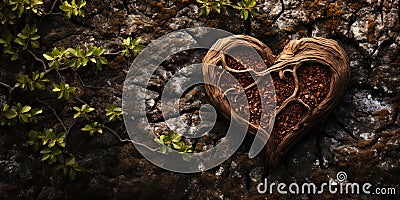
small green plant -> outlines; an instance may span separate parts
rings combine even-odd
[[[39,24],[34,22],[40,22],[32,17],[43,15],[41,14],[49,15],[53,14],[53,8],[57,3],[57,1],[47,1],[50,5],[44,6],[43,0],[0,0],[0,23],[1,29],[0,42],[4,59],[5,55],[9,56],[12,61],[17,60],[20,53],[26,50],[36,61],[40,62],[45,70],[47,70],[47,65],[54,69],[59,70],[61,66],[74,68],[74,70],[91,63],[95,64],[98,69],[102,69],[102,65],[107,64],[107,60],[101,55],[105,52],[102,47],[89,46],[87,49],[55,48],[50,52],[43,55],[49,62],[48,64],[44,63],[32,50],[40,47],[38,31]],[[70,180],[74,180],[78,171],[83,171],[73,156],[66,150],[65,132],[59,133],[50,129],[44,129],[40,131],[32,130],[28,133],[29,139],[27,143],[36,151],[40,153],[42,161],[52,165],[57,164],[56,168],[63,170],[64,175],[68,176]],[[37,123],[40,118],[38,117],[43,111],[40,109],[14,102],[9,99],[13,104],[0,104],[0,125],[15,125],[18,123]],[[31,74],[20,74],[16,76],[16,82],[13,88],[7,83],[1,83],[8,91],[10,96],[14,96],[15,88],[19,88],[30,91],[39,90],[46,90],[46,83],[51,81],[44,76],[49,70],[45,72],[34,72]],[[65,14],[68,19],[74,16],[84,16],[83,8],[86,4],[86,0],[63,0],[62,4],[60,8]],[[63,98],[67,100],[71,99],[76,89],[63,82],[58,85],[55,83],[52,91],[56,93],[59,99]],[[66,129],[62,121],[53,109],[53,113],[61,124],[67,133]],[[97,132],[101,132],[95,123],[90,124]],[[49,12],[44,12],[44,7],[51,8]],[[31,59],[28,59],[26,64],[31,65]],[[29,103],[35,99],[26,98]],[[85,112],[81,116],[85,118]],[[56,72],[61,76],[60,71]],[[31,126],[25,126],[27,129]]]
[[[15,87],[19,87],[22,89],[27,89],[31,91],[36,90],[34,89],[45,90],[46,88],[45,83],[50,82],[50,80],[46,78],[44,78],[44,73],[42,72],[33,72],[32,74],[32,78],[31,78],[27,75],[18,75],[16,78],[17,82],[15,85]]]
[[[101,56],[104,52],[104,48],[102,47],[89,46],[87,52],[86,50],[85,58],[89,59],[92,63],[95,63],[98,70],[102,70],[102,66],[108,64],[108,62],[106,58]]]
[[[170,130],[167,135],[162,135],[158,138],[153,139],[158,143],[162,145],[161,149],[161,153],[167,153],[169,150],[174,149],[178,151],[179,153],[183,154],[193,152],[192,147],[193,146],[185,144],[182,140],[182,135],[178,134],[171,130]]]
[[[58,157],[62,154],[62,150],[58,147],[55,147],[51,148],[44,148],[40,150],[40,154],[42,154],[41,162],[42,161],[47,161],[49,165],[50,165],[57,162],[57,157]]]
[[[89,46],[87,50],[85,50],[78,48],[75,49],[71,48],[66,49],[62,48],[58,49],[59,48],[53,48],[51,52],[46,52],[48,53],[43,54],[44,58],[49,61],[49,67],[53,67],[57,70],[63,65],[76,69],[87,65],[89,61],[96,64],[97,69],[102,70],[102,66],[108,63],[107,59],[101,55],[104,53],[104,48],[102,47]]]
[[[65,147],[65,134],[66,133],[62,132],[58,134],[54,133],[53,129],[44,129],[42,132],[33,130],[31,130],[28,134],[29,137],[28,144],[32,146],[35,151],[38,151],[40,147],[42,147],[53,148],[54,146]]]
[[[58,99],[65,98],[63,99],[68,100],[72,98],[74,91],[75,93],[76,88],[74,87],[70,87],[69,85],[63,82],[59,84],[60,85],[54,84],[53,92],[58,93]]]
[[[51,52],[48,52],[44,54],[43,55],[46,60],[51,61],[48,63],[49,67],[54,67],[57,71],[63,63],[63,61],[65,54],[67,51],[64,47],[58,48],[54,47]]]
[[[69,1],[64,1],[63,4],[59,7],[64,13],[67,18],[70,19],[72,15],[75,16],[79,16],[84,17],[85,15],[84,10],[83,12],[83,8],[86,4],[86,1],[84,0],[80,0],[77,4],[75,0],[71,0],[71,3],[67,2]]]
[[[62,149],[65,148],[65,134],[64,132],[56,134],[53,130],[54,129],[44,129],[42,132],[33,130],[28,133],[29,138],[28,143],[36,151],[40,150],[40,154],[42,154],[42,158],[40,159],[43,161],[47,161],[49,165],[50,164],[56,163],[58,158],[62,156],[61,154],[63,153]]]
[[[26,24],[23,30],[17,36],[14,40],[14,42],[22,46],[23,46],[22,50],[27,50],[29,46],[33,48],[39,48],[40,46],[39,42],[37,41],[40,37],[40,36],[36,34],[38,30],[37,28],[31,28],[30,25]]]
[[[118,107],[115,103],[114,101],[112,104],[105,109],[106,113],[106,117],[107,116],[109,121],[118,121],[116,120],[122,121],[122,116],[123,112],[121,107]]]
[[[76,161],[74,156],[71,156],[67,159],[65,159],[66,155],[65,150],[66,145],[65,141],[66,133],[62,132],[57,134],[51,129],[46,129],[46,128],[41,131],[37,131],[33,130],[28,133],[29,138],[28,145],[32,146],[34,151],[39,151],[41,155],[41,161],[46,162],[50,165],[57,163],[54,169],[55,171],[62,170],[65,176],[71,181],[75,180],[76,176],[76,172],[80,171],[84,171],[84,169],[78,165],[77,161]]]
[[[86,124],[81,130],[87,132],[92,136],[97,132],[97,133],[101,134],[103,133],[102,128],[101,128],[99,123],[98,122],[94,122],[90,124]]]
[[[131,37],[127,37],[129,38],[124,39],[122,45],[121,43],[122,49],[120,52],[121,55],[123,56],[130,57],[131,55],[136,56],[140,51],[144,49],[144,46],[140,45],[140,38],[132,39]]]
[[[23,106],[23,105],[19,103],[14,107],[10,108],[8,104],[3,104],[1,108],[0,119],[1,126],[2,125],[15,125],[17,122],[22,123],[26,123],[30,122],[34,123],[38,122],[36,117],[43,112],[41,109],[33,109],[29,106]]]
[[[0,39],[0,44],[4,45],[3,46],[3,53],[5,54],[9,54],[11,56],[11,60],[17,60],[18,58],[19,50],[15,50],[12,45],[13,39],[14,41],[14,37],[8,30]]]
[[[225,12],[226,10],[226,5],[230,5],[230,1],[228,0],[198,0],[196,1],[202,5],[199,9],[199,16],[204,15],[208,16],[211,11],[215,11],[218,13]]]
[[[88,120],[89,120],[89,117],[88,113],[89,113],[95,110],[95,109],[90,107],[88,104],[85,104],[81,106],[81,108],[74,106],[76,107],[73,107],[74,110],[78,112],[74,114],[73,117],[74,118],[82,117]]]
[[[11,124],[10,120],[11,120],[17,116],[17,111],[16,113],[15,109],[11,109],[9,105],[8,104],[4,104],[1,106],[0,119],[0,123],[2,126],[5,125],[9,125]]]
[[[257,10],[258,9],[254,8],[256,4],[256,0],[246,0],[238,1],[236,5],[230,4],[232,3],[228,0],[197,0],[197,2],[201,4],[201,7],[200,7],[198,12],[200,16],[204,15],[208,16],[211,11],[214,11],[218,13],[225,12],[226,10],[226,6],[229,6],[240,11],[240,15],[243,20],[246,20],[250,17],[248,16],[252,17],[256,14]]]
[[[39,0],[4,0],[0,1],[0,20],[2,24],[8,23],[9,24],[14,24],[17,19],[21,17],[24,13],[30,10],[31,11],[37,15],[41,16],[42,12],[39,10],[39,6],[43,4],[43,1]]]
[[[74,156],[71,156],[66,160],[59,164],[54,168],[55,171],[62,170],[63,173],[66,178],[67,176],[70,181],[74,181],[76,178],[76,172],[81,172],[85,171],[85,169],[79,165]]]
[[[244,0],[242,1],[238,1],[237,4],[232,6],[233,8],[238,10],[240,11],[240,15],[243,20],[247,20],[249,16],[251,17],[256,15],[257,9],[253,7],[256,5],[256,0]]]

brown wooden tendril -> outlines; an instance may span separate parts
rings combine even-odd
[[[224,38],[217,41],[203,59],[203,72],[205,81],[227,89],[223,91],[209,85],[204,86],[208,97],[220,113],[229,119],[231,115],[238,122],[249,125],[248,133],[255,134],[259,128],[265,135],[272,130],[265,130],[262,122],[260,125],[261,113],[266,120],[265,124],[271,124],[273,120],[269,111],[271,105],[266,105],[266,108],[261,108],[260,99],[274,97],[276,101],[275,108],[276,115],[272,132],[265,148],[265,152],[268,163],[272,166],[276,166],[295,143],[304,136],[316,125],[322,122],[341,98],[349,82],[350,70],[348,57],[343,49],[334,40],[316,37],[291,41],[275,59],[270,49],[264,44],[255,38],[240,35]],[[223,77],[220,67],[232,74],[244,89],[250,108],[240,108],[231,109],[225,95],[229,92],[237,91],[238,86],[233,82]],[[263,64],[260,59],[256,59],[254,53],[249,53],[243,50],[248,45],[254,48],[262,58]],[[244,120],[239,113],[250,112],[250,121]],[[228,56],[224,52],[228,52],[234,57]],[[270,93],[275,89],[275,96]],[[273,86],[270,82],[272,76]]]

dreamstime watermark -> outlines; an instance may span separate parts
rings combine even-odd
[[[195,152],[184,158],[179,152],[175,151],[164,154],[159,151],[161,145],[154,141],[153,128],[146,115],[146,98],[149,94],[147,87],[151,81],[158,78],[152,74],[157,74],[160,65],[172,56],[180,52],[197,49],[215,50],[235,58],[230,51],[223,49],[216,49],[213,45],[222,38],[231,37],[240,44],[234,51],[241,51],[252,56],[253,61],[264,64],[263,60],[256,50],[241,38],[222,30],[202,27],[176,31],[163,36],[153,41],[143,49],[133,62],[124,83],[122,99],[122,106],[124,113],[124,122],[130,138],[133,142],[136,148],[147,160],[160,167],[171,171],[185,173],[192,173],[204,171],[219,165],[231,156],[240,146],[247,132],[248,125],[237,123],[231,118],[228,130],[224,138],[212,148],[202,152]],[[185,91],[194,86],[201,84],[207,84],[218,88],[224,93],[232,110],[241,106],[250,108],[243,88],[237,87],[234,92],[222,84],[211,82],[204,79],[202,70],[208,67],[220,70],[221,75],[220,79],[240,87],[239,81],[231,74],[218,66],[212,66],[198,63],[184,67],[172,75],[163,86],[161,97],[161,112],[164,119],[176,119],[173,125],[176,129],[186,130],[190,127],[181,119],[179,101]],[[200,116],[201,122],[197,126],[204,130],[212,130],[213,124],[203,122],[215,122],[218,114],[211,105],[200,105]],[[249,151],[249,157],[254,157],[262,150],[265,145],[269,135],[262,137],[259,130]],[[261,97],[262,112],[270,112],[269,116],[275,117],[275,109],[267,110],[265,105],[276,105],[275,96],[275,91],[270,91],[270,98]],[[272,130],[273,123],[267,124],[267,120],[261,115],[260,123],[266,123],[264,130],[269,134]],[[183,134],[186,138],[201,137],[208,132],[204,132],[193,134]],[[240,116],[249,122],[250,115],[242,112]],[[267,77],[266,81],[271,81],[269,85],[273,85],[272,78]],[[264,86],[255,83],[258,89]],[[166,120],[165,123],[170,127],[170,123]],[[254,81],[257,78],[252,74]]]
[[[283,194],[321,194],[325,193],[336,194],[358,194],[389,195],[393,195],[400,194],[395,187],[375,187],[370,183],[351,183],[347,181],[347,174],[342,171],[337,173],[336,179],[332,179],[327,182],[317,184],[310,182],[300,184],[295,182],[289,184],[285,183],[281,183],[273,182],[269,183],[267,178],[264,179],[264,182],[258,184],[257,189],[258,193],[263,194],[270,194],[274,193]]]

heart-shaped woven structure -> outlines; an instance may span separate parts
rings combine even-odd
[[[220,86],[224,91],[209,85],[205,86],[207,95],[220,113],[229,119],[231,115],[235,121],[249,126],[249,133],[254,134],[261,129],[264,137],[269,137],[265,150],[268,163],[273,166],[277,165],[295,143],[309,132],[312,128],[321,123],[340,100],[349,82],[350,70],[348,58],[344,50],[334,40],[322,38],[307,38],[291,41],[275,59],[267,45],[250,36],[232,36],[218,40],[203,59],[203,71],[205,82]],[[248,108],[231,108],[225,96],[230,87],[233,91],[238,87],[237,83],[223,78],[221,68],[227,71],[234,76],[245,91],[249,106]],[[269,98],[274,98],[275,103],[262,106],[261,102],[271,102]],[[244,120],[240,115],[247,112],[250,116],[249,120]],[[270,127],[271,123],[274,123],[272,131]],[[272,105],[275,112],[270,112]],[[256,50],[259,56],[253,54]],[[269,115],[276,114],[275,118]],[[249,46],[255,48],[250,50]]]

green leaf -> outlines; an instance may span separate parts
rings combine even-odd
[[[55,147],[53,146],[57,143],[56,142],[55,140],[51,140],[48,144],[49,149],[50,148]]]
[[[47,53],[43,54],[43,57],[47,60],[52,60],[56,59],[49,54],[50,53]]]
[[[242,10],[240,13],[240,14],[242,18],[242,19],[247,20],[249,13],[247,10]]]
[[[62,152],[62,150],[56,147],[55,147],[52,152],[53,152],[54,155],[60,155]]]
[[[181,147],[178,142],[177,144],[175,143],[172,144],[174,149],[179,150],[181,149]]]
[[[205,7],[205,12],[206,16],[208,16],[211,10],[212,9],[208,6]]]
[[[256,0],[247,0],[246,5],[247,3],[247,7],[251,7],[250,8],[255,6],[256,4]]]
[[[42,154],[47,154],[51,152],[51,149],[47,148],[43,148],[40,152]]]
[[[21,113],[25,113],[30,111],[31,109],[31,107],[29,106],[24,106],[23,108],[22,106]]]
[[[12,119],[16,117],[17,115],[18,117],[18,114],[16,110],[12,109],[8,110],[7,111],[3,113],[4,117],[6,117],[8,119]]]
[[[30,43],[33,49],[34,48],[39,48],[40,46],[39,42],[37,41],[31,41]]]
[[[77,166],[73,168],[74,170],[80,172],[84,172],[85,170],[83,167]]]
[[[29,35],[22,32],[23,33],[20,33],[16,36],[24,40],[28,38],[29,36]]]
[[[15,38],[14,41],[15,42],[20,45],[25,45],[26,44],[24,40],[20,38]]]
[[[80,113],[75,113],[73,116],[74,119],[80,116]]]
[[[174,142],[179,142],[181,140],[182,136],[180,134],[176,134],[172,136],[171,141]]]
[[[45,84],[42,82],[38,82],[35,84],[35,88],[39,89],[40,90],[45,90],[46,88]]]
[[[46,154],[42,156],[41,161],[43,161],[47,160],[50,156],[50,154]]]
[[[74,166],[72,165],[76,164],[75,156],[74,158],[73,156],[71,157],[66,161],[65,165],[70,166]]]
[[[238,6],[242,8],[246,7],[245,6],[245,3],[243,1],[239,1],[238,3],[237,1]]]
[[[40,38],[40,36],[39,35],[35,35],[31,37],[31,40],[36,40]]]

